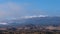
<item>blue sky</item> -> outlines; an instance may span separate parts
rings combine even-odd
[[[0,18],[17,18],[22,16],[26,16],[39,15],[43,15],[56,16],[60,16],[60,0],[0,0]]]

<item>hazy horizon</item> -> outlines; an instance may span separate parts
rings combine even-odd
[[[24,16],[32,16],[37,15],[35,16],[42,15],[55,16],[60,16],[60,0],[0,0],[0,20],[6,19],[17,18]]]

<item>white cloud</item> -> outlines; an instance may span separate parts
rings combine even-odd
[[[2,25],[7,25],[9,23],[0,23]]]
[[[30,7],[31,4],[26,3],[22,4],[24,3],[18,4],[14,2],[8,2],[0,4],[0,19],[8,18],[9,19],[13,19],[17,17],[25,16],[25,18],[29,18],[36,17],[43,17],[41,16],[46,17],[42,15],[38,16],[29,16],[30,15],[37,15],[35,14],[39,15],[40,13],[44,14],[40,11],[36,11],[38,10],[33,11],[31,8],[27,8]],[[28,11],[31,10],[31,12]],[[26,16],[27,14],[28,16]]]
[[[48,15],[40,15],[36,16],[38,15],[35,15],[31,16],[25,16],[20,18],[30,18],[41,17],[48,17]]]

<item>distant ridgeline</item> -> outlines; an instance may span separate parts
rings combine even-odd
[[[9,25],[17,26],[24,25],[34,24],[32,25],[40,25],[47,26],[45,25],[50,26],[50,25],[55,26],[60,26],[60,17],[32,17],[34,18],[29,18],[25,19],[21,18],[23,19],[12,20],[10,20],[14,22],[10,23],[8,21]]]
[[[31,18],[22,18],[14,20],[10,20],[6,22],[3,22],[8,24],[1,24],[0,27],[0,34],[4,33],[5,34],[60,34],[60,17],[35,17]]]
[[[0,27],[19,27],[22,26],[20,27],[27,25],[31,25],[32,23],[32,26],[36,26],[34,25],[41,26],[60,26],[60,17],[35,17],[31,18],[22,18],[14,20],[12,20],[5,22],[8,23],[4,25],[2,24],[1,23]]]

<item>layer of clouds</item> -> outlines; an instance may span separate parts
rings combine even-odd
[[[33,10],[31,6],[30,5],[32,4],[24,3],[18,4],[15,2],[6,2],[1,4],[0,5],[0,19],[3,20],[4,18],[9,19],[14,19],[22,16],[26,16],[37,15],[42,14],[44,13],[39,10]]]
[[[35,15],[31,16],[25,16],[20,18],[27,18],[25,19],[30,18],[41,17],[48,17],[48,15]]]

